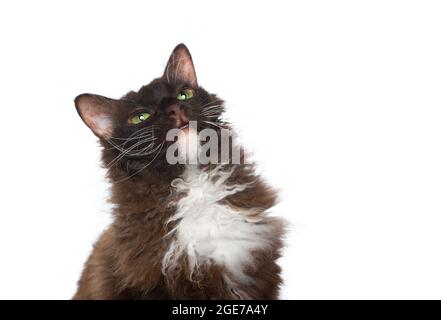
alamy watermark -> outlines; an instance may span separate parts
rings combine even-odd
[[[247,163],[242,150],[235,144],[236,136],[228,129],[224,128],[220,128],[220,135],[216,129],[206,128],[198,132],[197,129],[197,121],[190,121],[188,125],[185,129],[180,129],[176,128],[168,131],[166,137],[166,141],[173,142],[166,150],[166,159],[169,164],[237,164]]]

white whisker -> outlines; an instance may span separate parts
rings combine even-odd
[[[224,128],[215,123],[211,121],[209,121],[203,120],[203,122],[214,126],[220,129],[224,129]]]
[[[163,145],[164,147],[164,142],[162,142],[159,146],[158,144],[159,150],[151,161],[144,166],[139,170],[127,177],[118,181],[115,181],[115,183],[119,183],[127,180],[134,176],[149,166],[157,157],[160,153],[162,149]],[[155,152],[157,149],[156,147],[156,149]]]

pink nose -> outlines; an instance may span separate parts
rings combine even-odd
[[[188,124],[189,120],[184,111],[179,105],[175,104],[168,106],[165,111],[166,115],[175,120],[176,123],[176,127],[181,127],[187,124]]]

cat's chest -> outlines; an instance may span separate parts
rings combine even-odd
[[[191,268],[204,262],[218,264],[239,272],[244,265],[252,259],[251,251],[266,247],[266,239],[268,231],[267,225],[249,219],[249,212],[232,207],[221,201],[226,197],[245,189],[247,185],[234,185],[228,184],[229,173],[216,172],[210,174],[189,168],[180,179],[175,180],[172,185],[175,190],[183,195],[176,204],[176,212],[172,219],[177,224],[172,232],[174,240],[170,245],[163,262],[165,267],[174,263],[183,255],[187,255]]]

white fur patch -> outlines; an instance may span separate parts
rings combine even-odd
[[[272,232],[272,226],[258,222],[262,219],[250,218],[250,212],[238,210],[218,202],[227,196],[243,190],[248,186],[244,185],[228,185],[227,181],[232,172],[223,171],[219,166],[215,171],[208,172],[202,171],[195,166],[188,166],[182,177],[174,180],[171,186],[179,193],[187,194],[177,202],[175,215],[169,220],[178,222],[169,235],[174,237],[172,242],[163,259],[163,270],[165,274],[173,269],[179,258],[185,254],[188,258],[190,270],[194,271],[200,264],[212,263],[226,267],[234,278],[239,280],[248,281],[242,270],[248,264],[252,263],[252,250],[269,248],[269,242]]]

